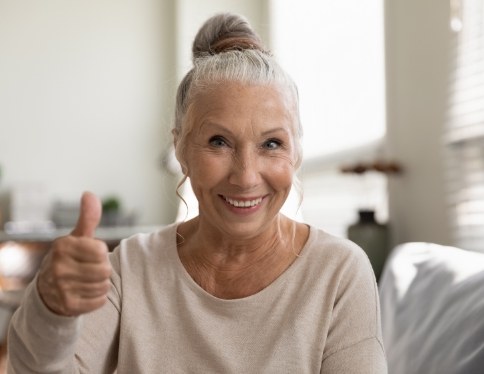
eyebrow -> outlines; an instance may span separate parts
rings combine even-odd
[[[208,121],[203,121],[200,126],[198,131],[199,133],[203,130],[206,125],[210,125],[211,127],[215,127],[221,131],[228,132],[226,133],[232,134],[232,132],[228,129],[225,127],[214,122]]]
[[[283,127],[278,127],[276,128],[267,130],[262,133],[262,135],[268,135],[272,133],[280,132],[289,133],[288,129],[287,129]]]
[[[202,123],[199,129],[199,132],[201,132],[205,126],[205,125],[209,125],[214,127],[218,129],[231,135],[233,135],[232,131],[229,129],[221,125],[214,122],[207,121]],[[291,132],[287,129],[283,127],[277,127],[270,129],[266,130],[261,133],[262,136],[266,136],[275,133],[279,132],[283,132],[287,134]]]

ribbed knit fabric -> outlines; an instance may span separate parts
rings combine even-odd
[[[232,300],[218,299],[200,288],[185,270],[178,256],[176,245],[176,223],[155,233],[138,235],[123,241],[110,257],[113,265],[112,288],[107,305],[96,311],[78,318],[61,317],[50,312],[41,301],[34,285],[30,285],[22,305],[14,315],[9,334],[9,356],[8,373],[110,373],[117,369],[117,374],[150,373],[238,373],[292,373],[378,374],[387,372],[381,337],[379,302],[373,273],[365,253],[353,243],[311,227],[309,238],[300,255],[286,271],[265,289],[249,297]]]

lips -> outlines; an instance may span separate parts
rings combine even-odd
[[[254,207],[258,205],[262,202],[263,198],[261,197],[253,199],[247,199],[241,200],[230,198],[231,197],[222,196],[223,199],[229,204],[235,207],[242,208],[250,208]]]

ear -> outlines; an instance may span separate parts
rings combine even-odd
[[[180,165],[182,170],[182,174],[186,176],[188,175],[188,171],[185,163],[179,149],[177,148],[179,145],[179,139],[180,137],[179,132],[176,128],[172,130],[173,140],[173,144],[175,152],[175,156],[178,161]]]
[[[171,132],[173,136],[173,144],[175,149],[176,149],[179,137],[179,132],[178,130],[174,128]]]

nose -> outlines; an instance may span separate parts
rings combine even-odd
[[[253,188],[259,184],[261,179],[260,161],[256,152],[252,150],[246,149],[235,154],[233,160],[231,170],[229,177],[229,183],[237,186],[243,189],[249,189]]]

